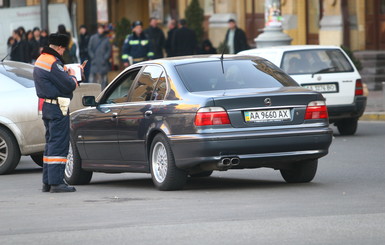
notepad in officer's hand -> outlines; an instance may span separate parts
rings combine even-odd
[[[74,70],[75,72],[75,76],[77,80],[77,81],[81,81],[82,79],[82,72],[80,66],[80,64],[76,63],[72,63],[74,64],[67,64],[64,66],[68,69],[67,70],[70,68]]]

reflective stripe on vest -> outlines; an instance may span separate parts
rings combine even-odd
[[[66,164],[67,161],[67,157],[53,156],[49,157],[51,156],[44,156],[43,158],[43,162],[46,164]]]
[[[36,67],[40,68],[49,72],[51,71],[52,65],[56,60],[56,58],[52,55],[44,53],[43,54],[39,56],[35,63],[35,67]]]
[[[129,45],[138,45],[139,44],[139,40],[130,40],[129,43]]]

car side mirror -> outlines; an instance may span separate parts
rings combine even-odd
[[[82,104],[85,106],[89,106],[93,107],[97,106],[96,99],[95,101],[95,96],[83,96],[82,100]]]

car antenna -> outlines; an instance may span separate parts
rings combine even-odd
[[[224,75],[224,71],[223,58],[226,48],[226,47],[224,44],[222,52],[221,57],[220,56],[222,71]]]

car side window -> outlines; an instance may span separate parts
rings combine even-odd
[[[155,86],[161,75],[163,71],[161,67],[155,66],[147,66],[143,71],[136,83],[134,87],[130,101],[134,102],[141,101],[149,101],[154,99],[152,95],[153,95],[154,90]]]
[[[139,71],[140,70],[135,70],[137,71],[130,72],[122,76],[121,80],[116,83],[118,83],[109,94],[106,98],[106,100],[105,100],[107,104],[128,102],[128,94],[130,90],[131,86],[137,75]]]
[[[152,96],[152,100],[164,100],[164,99],[166,95],[167,89],[167,84],[165,72],[163,72],[159,78]]]

